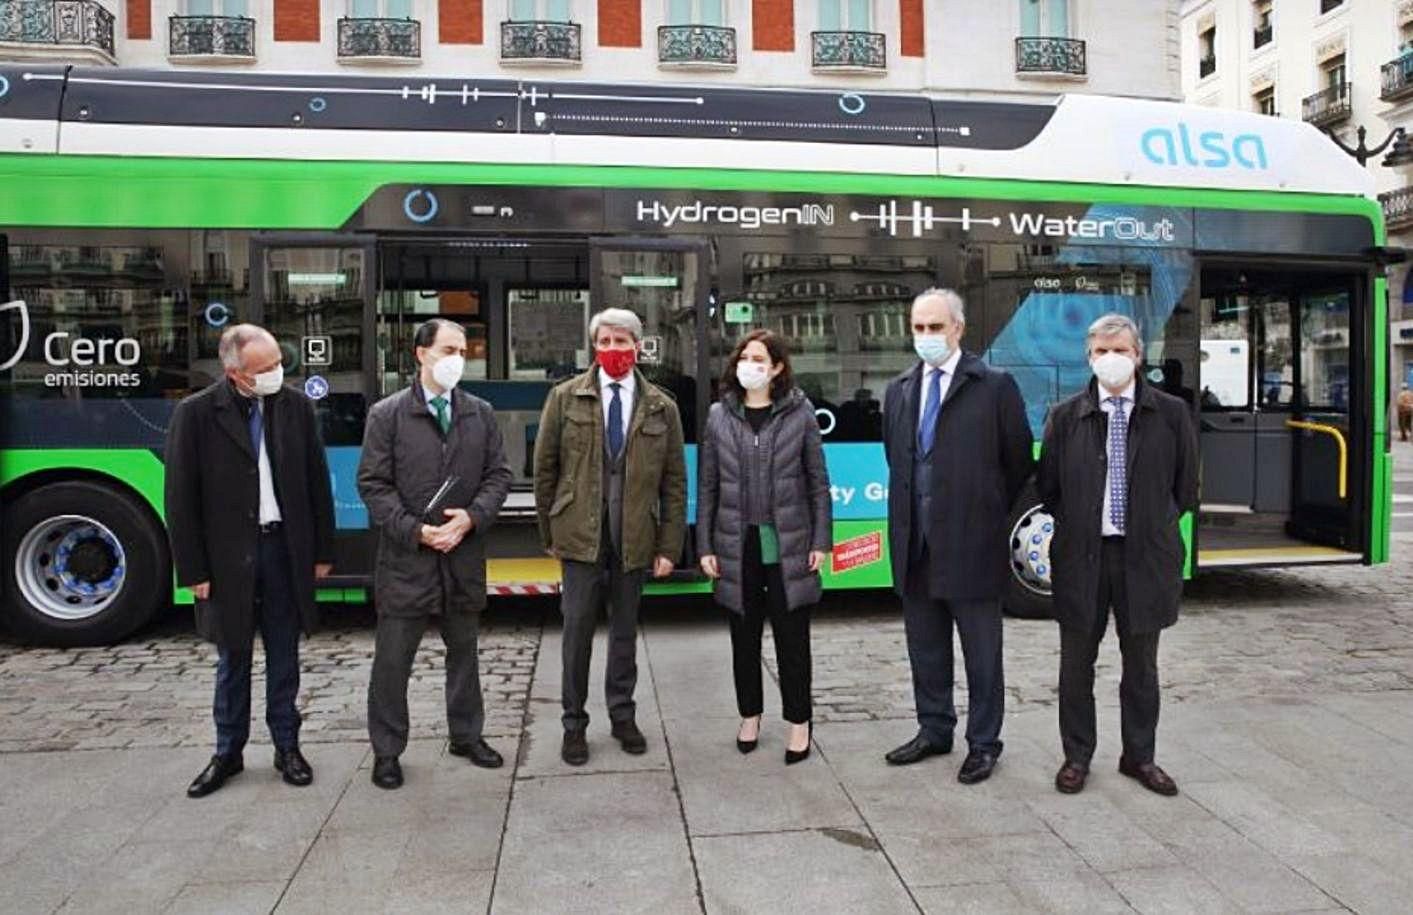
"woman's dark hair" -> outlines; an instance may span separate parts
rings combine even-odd
[[[415,327],[413,338],[414,347],[421,348],[430,348],[434,344],[436,336],[442,327],[452,327],[466,337],[470,338],[465,329],[461,324],[442,318],[431,318]]]
[[[720,384],[723,392],[732,391],[740,398],[744,400],[745,393],[736,376],[736,367],[749,343],[759,341],[766,349],[772,364],[783,366],[782,371],[771,381],[770,392],[772,400],[778,400],[793,390],[794,382],[788,346],[783,337],[767,329],[757,329],[747,334],[740,339],[726,362]]]

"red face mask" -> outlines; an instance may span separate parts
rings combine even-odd
[[[632,349],[618,349],[598,350],[596,356],[598,363],[611,378],[618,379],[626,376],[632,369],[636,361],[636,348]]]

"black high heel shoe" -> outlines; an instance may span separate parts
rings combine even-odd
[[[806,746],[803,750],[798,751],[792,750],[787,747],[785,754],[785,765],[792,765],[801,762],[810,756],[812,745],[812,720],[808,723],[808,738]]]
[[[758,720],[756,739],[750,740],[743,740],[739,737],[740,731],[738,727],[738,736],[736,742],[737,749],[742,754],[749,754],[757,748],[759,740],[759,733],[760,723]],[[764,716],[756,716],[755,717],[761,718]]]

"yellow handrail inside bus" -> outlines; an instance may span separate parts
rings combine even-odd
[[[1333,436],[1337,442],[1339,453],[1339,468],[1338,495],[1340,499],[1345,499],[1347,492],[1347,443],[1343,432],[1335,426],[1307,421],[1287,420],[1285,424],[1289,427],[1324,433]]]

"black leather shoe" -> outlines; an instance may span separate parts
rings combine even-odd
[[[482,768],[499,768],[505,763],[502,755],[493,748],[483,738],[475,741],[463,743],[452,741],[448,747],[448,752],[453,755],[466,758],[473,764]]]
[[[564,762],[572,766],[582,766],[589,760],[589,750],[584,730],[569,730],[564,733],[561,755]]]
[[[629,754],[637,755],[645,753],[647,749],[647,740],[634,721],[630,719],[625,721],[612,723],[611,735],[620,742],[622,749]]]
[[[993,772],[999,759],[1000,751],[991,751],[971,750],[961,766],[958,775],[958,781],[964,784],[976,784],[989,778]]]
[[[916,763],[933,756],[949,754],[953,749],[950,741],[940,745],[933,742],[920,733],[912,739],[884,755],[886,762],[891,765],[908,765]]]
[[[1067,760],[1055,775],[1055,786],[1058,792],[1069,794],[1077,794],[1084,789],[1088,773],[1088,768]]]
[[[207,766],[188,787],[187,796],[191,798],[199,798],[210,794],[221,788],[227,779],[243,771],[243,758],[239,755],[223,756],[214,754]]]
[[[1179,790],[1174,780],[1155,764],[1151,763],[1141,764],[1130,763],[1126,758],[1120,757],[1118,769],[1121,774],[1137,780],[1147,789],[1163,796],[1177,796]]]
[[[741,727],[738,727],[738,735],[736,741],[736,745],[739,752],[744,755],[752,752],[758,747],[760,727],[762,720],[762,716],[754,716],[757,721],[757,737],[750,740],[745,740],[740,737],[741,730],[749,719],[743,719]]]
[[[808,723],[808,735],[806,744],[803,750],[796,751],[791,749],[787,746],[784,759],[786,765],[792,765],[807,759],[810,755],[812,744],[812,720]]]
[[[312,768],[297,746],[287,751],[275,750],[274,757],[274,768],[281,773],[283,781],[290,785],[300,787],[310,785],[313,780],[313,773]]]
[[[372,773],[372,783],[378,787],[389,790],[399,789],[403,784],[404,780],[398,757],[376,757]]]

